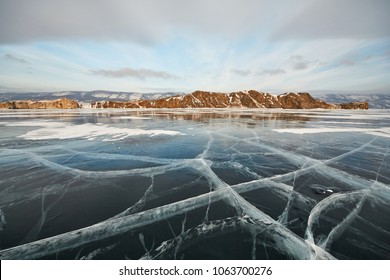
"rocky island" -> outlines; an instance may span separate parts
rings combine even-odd
[[[279,95],[274,95],[253,90],[245,91],[227,93],[220,93],[201,91],[196,91],[186,95],[169,97],[152,100],[111,101],[91,102],[91,108],[271,108],[294,109],[314,109],[318,108],[327,109],[368,109],[368,102],[354,102],[342,104],[330,104],[318,99],[314,99],[309,93],[287,93]]]
[[[111,100],[103,101],[93,101],[89,104],[91,108],[254,108],[270,108],[293,109],[368,109],[368,102],[354,102],[338,104],[334,104],[328,103],[322,100],[313,98],[309,93],[286,93],[279,95],[274,95],[253,90],[228,93],[221,93],[202,91],[196,91],[190,94],[173,96],[154,99],[144,99],[124,101],[115,101]],[[34,100],[24,100],[0,102],[0,109],[73,109],[82,108],[83,106],[75,100],[64,98],[60,98],[62,99],[33,101]]]
[[[70,100],[65,98],[60,98],[62,99],[50,100],[33,101],[31,100],[22,100],[14,101],[0,102],[0,109],[75,109],[80,108],[80,106],[78,102],[74,100]]]

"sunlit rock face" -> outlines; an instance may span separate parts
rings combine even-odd
[[[327,109],[335,109],[336,107],[335,105],[331,104],[329,104],[321,100],[317,100],[312,97],[309,93],[288,93],[286,94],[280,95],[279,94],[278,99],[281,105],[281,108],[286,109],[314,109],[318,108]]]
[[[257,109],[228,109],[55,110],[1,110],[0,117],[0,259],[390,259],[390,114],[388,110],[285,110]]]
[[[351,103],[347,105],[341,104],[339,105],[329,104],[321,100],[314,99],[309,93],[287,93],[277,96],[252,90],[229,93],[230,94],[200,91],[196,91],[190,94],[182,96],[177,96],[162,98],[155,100],[134,100],[126,102],[108,101],[93,102],[91,105],[92,108],[272,108],[295,109],[314,109],[318,108],[327,109],[368,109],[367,101],[360,104]],[[361,105],[366,102],[365,106]]]
[[[369,107],[368,102],[349,102],[351,103],[337,104],[337,108],[338,107],[342,109],[368,109]]]
[[[79,105],[77,101],[64,98],[60,99],[54,100],[30,101],[32,100],[23,100],[3,102],[0,103],[0,109],[75,109],[79,108]]]

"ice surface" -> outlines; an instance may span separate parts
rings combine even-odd
[[[191,259],[196,258],[223,259],[390,259],[390,171],[389,136],[390,120],[388,111],[260,110],[72,110],[68,111],[0,111],[0,259]]]

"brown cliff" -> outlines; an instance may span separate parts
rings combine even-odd
[[[117,102],[113,101],[95,102],[90,103],[92,108],[271,108],[294,109],[314,109],[318,108],[327,109],[368,109],[368,102],[356,102],[345,104],[330,104],[321,100],[315,99],[308,93],[287,93],[277,96],[266,93],[258,92],[254,90],[246,91],[234,92],[227,94],[201,91],[197,91],[183,96],[177,96],[152,100],[134,100],[126,102]]]
[[[80,107],[77,101],[64,98],[61,99],[54,100],[50,100],[34,101],[28,100],[10,101],[4,102],[0,102],[0,109],[75,109],[80,108]]]

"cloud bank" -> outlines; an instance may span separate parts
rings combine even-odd
[[[0,19],[0,43],[19,43],[44,40],[73,39],[102,40],[120,40],[131,41],[146,44],[151,44],[163,40],[173,28],[182,28],[188,31],[204,34],[223,35],[230,37],[239,36],[258,25],[259,15],[266,1],[258,0],[244,0],[245,6],[242,1],[202,0],[193,1],[171,0],[148,0],[136,1],[114,0],[69,0],[65,1],[53,0],[1,0]]]
[[[247,36],[268,37],[275,40],[334,38],[375,38],[390,37],[390,0],[347,0],[329,1],[323,0],[311,1],[299,0],[295,1],[281,0],[274,1],[256,0],[215,0],[211,1],[205,0],[190,1],[176,0],[148,0],[136,1],[114,0],[69,0],[65,1],[55,0],[0,0],[0,44],[18,43],[48,40],[70,39],[105,40],[122,40],[150,44],[166,39],[174,29],[206,36],[220,36],[235,39]]]
[[[338,38],[352,38],[356,39],[379,38],[390,38],[390,18],[389,14],[390,8],[390,1],[386,0],[347,0],[327,1],[321,0],[319,1],[310,1],[311,4],[307,6],[288,20],[282,22],[279,28],[273,33],[272,38],[278,40],[284,40],[288,39],[303,40]]]

